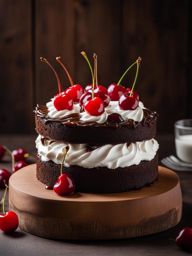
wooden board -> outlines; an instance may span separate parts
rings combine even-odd
[[[46,190],[44,185],[37,181],[35,175],[36,165],[30,165],[12,175],[10,180],[9,203],[12,210],[16,211],[19,216],[20,228],[25,231],[39,236],[53,239],[80,240],[119,239],[146,235],[156,233],[165,230],[174,226],[180,221],[182,209],[182,199],[180,185],[178,176],[173,171],[159,166],[159,179],[152,185],[139,190],[122,193],[108,194],[83,194],[77,193],[71,196],[65,197],[61,197],[57,195],[51,190]]]

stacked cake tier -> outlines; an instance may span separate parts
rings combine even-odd
[[[156,140],[156,123],[157,117],[156,113],[145,108],[141,101],[134,110],[122,110],[119,106],[118,101],[111,101],[102,114],[97,116],[90,115],[88,112],[83,110],[79,103],[75,103],[72,110],[62,110],[58,111],[54,106],[53,99],[45,106],[37,106],[35,113],[36,123],[36,130],[38,134],[36,145],[38,153],[37,166],[37,179],[48,186],[53,186],[59,176],[62,163],[64,166],[64,171],[67,172],[74,182],[77,191],[84,192],[110,193],[127,191],[133,189],[137,189],[152,183],[158,178],[158,144]]]

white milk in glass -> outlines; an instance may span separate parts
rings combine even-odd
[[[181,135],[177,138],[175,139],[176,147],[176,152],[178,157],[182,160],[186,162],[191,162],[192,164],[192,134],[190,135]]]

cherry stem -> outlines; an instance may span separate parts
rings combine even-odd
[[[8,154],[11,156],[12,162],[12,172],[14,172],[15,163],[15,159],[11,151],[5,146],[3,146]]]
[[[2,211],[4,215],[5,213],[5,200],[8,188],[8,187],[5,183],[6,188],[5,186],[5,192],[4,190],[3,196],[1,201],[2,207]]]
[[[43,57],[40,57],[40,60],[44,63],[45,63],[50,67],[54,74],[57,80],[58,88],[59,95],[62,91],[62,89],[61,82],[58,75],[56,71],[47,59]]]
[[[66,157],[68,151],[68,147],[66,147],[64,154],[64,155],[61,165],[60,170],[60,174],[61,176],[63,172],[63,168]]]
[[[131,90],[130,94],[131,96],[134,90],[135,85],[138,77],[139,69],[141,61],[142,60],[141,57],[138,57],[137,61],[136,59],[137,67],[135,77]]]
[[[61,57],[59,56],[55,58],[57,59],[56,60],[61,66],[64,70],[67,76],[71,86],[75,85],[74,84],[74,83],[71,76],[70,75],[67,69],[63,63],[62,64]]]
[[[95,80],[95,85],[98,85],[98,63],[97,56],[94,52],[93,59],[94,57],[94,72],[95,78],[94,76]]]
[[[133,66],[137,64],[137,60],[129,66],[123,74],[119,80],[117,84],[118,85],[120,85],[123,79],[128,72]]]
[[[82,50],[81,54],[84,58],[88,64],[91,74],[92,78],[92,88],[94,85],[94,76],[93,69],[88,58],[86,53],[83,51]],[[94,92],[92,92],[92,97],[93,99]]]

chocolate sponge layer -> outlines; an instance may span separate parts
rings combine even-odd
[[[147,122],[141,122],[136,125],[126,125],[115,127],[117,126],[87,126],[71,125],[63,124],[62,122],[56,121],[46,120],[46,118],[36,115],[35,114],[36,129],[37,133],[38,133],[45,137],[49,138],[53,140],[57,140],[66,141],[70,143],[83,143],[93,145],[113,144],[126,143],[124,142],[130,143],[138,141],[148,140],[156,136],[156,118],[149,123]]]
[[[65,166],[65,171],[70,175],[74,182],[76,187],[77,192],[107,193],[123,192],[134,189],[138,189],[150,184],[154,182],[158,177],[158,156],[156,155],[154,159],[150,161],[142,161],[139,165],[135,165],[123,168],[111,169],[104,167],[92,168],[90,169],[77,166],[71,166],[67,168]],[[37,179],[46,185],[50,186],[54,185],[57,179],[60,174],[60,165],[56,164],[51,161],[41,161],[39,157],[37,160],[37,169],[36,173]]]

